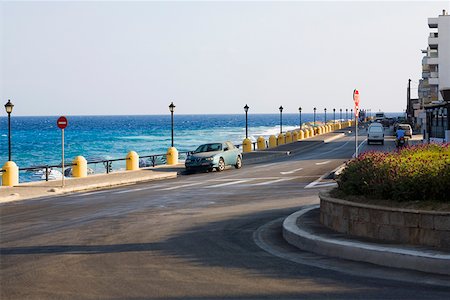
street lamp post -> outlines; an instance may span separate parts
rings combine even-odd
[[[172,101],[170,105],[169,104],[169,109],[171,113],[171,147],[174,147],[174,121],[173,116],[175,107],[176,107],[173,103]]]
[[[316,107],[313,108],[314,114],[314,128],[316,125]]]
[[[248,137],[248,112],[249,106],[246,104],[244,107],[245,114],[246,118],[245,120],[246,128],[246,140]]]
[[[324,122],[326,126],[327,120],[327,110],[328,109],[324,108]]]
[[[5,109],[8,115],[8,146],[9,152],[8,150],[9,156],[9,161],[11,161],[11,127],[10,116],[12,112],[14,106],[8,98],[8,102],[4,105],[5,107]]]
[[[282,115],[283,107],[281,106],[279,107],[280,115],[280,133],[282,133]]]
[[[340,110],[340,121],[342,121],[342,107]]]
[[[353,121],[353,109],[351,109],[351,121]]]
[[[335,108],[333,108],[333,115],[334,125],[336,123],[335,112]]]
[[[303,108],[299,107],[299,123],[300,127],[299,127],[301,131],[302,127],[302,109]]]
[[[346,108],[346,120],[348,120],[348,108]]]

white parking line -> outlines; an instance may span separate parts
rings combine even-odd
[[[317,165],[322,165],[330,163],[332,161],[326,161],[322,162],[314,163]]]
[[[298,171],[303,170],[303,168],[299,168],[291,171],[281,172],[279,173],[283,175],[289,174],[292,174]]]

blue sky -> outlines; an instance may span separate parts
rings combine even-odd
[[[427,17],[435,17],[450,6],[448,1],[388,2],[116,2],[32,2],[2,1],[0,7],[0,101],[6,102],[9,97],[15,105],[14,115],[106,115],[129,114],[166,114],[171,100],[176,106],[176,113],[184,114],[221,113],[242,113],[244,104],[250,105],[249,113],[277,113],[279,105],[283,105],[286,113],[295,113],[301,105],[304,112],[312,112],[312,108],[352,108],[352,89],[359,88],[361,96],[361,107],[379,111],[401,111],[405,108],[407,79],[412,78],[415,89],[421,74],[421,49],[426,49],[428,36]]]

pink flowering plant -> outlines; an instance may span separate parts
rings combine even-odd
[[[369,198],[378,199],[389,199],[401,201],[432,200],[450,202],[450,144],[439,145],[437,144],[426,144],[403,148],[398,151],[388,153],[380,152],[367,152],[349,162],[346,168],[337,179],[339,191],[349,195],[363,195]]]

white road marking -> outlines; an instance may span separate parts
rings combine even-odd
[[[229,182],[221,184],[218,184],[210,186],[206,186],[205,188],[213,188],[226,186],[238,184],[250,181],[248,180],[239,180],[237,181]]]
[[[283,175],[289,174],[292,174],[298,171],[303,170],[303,168],[299,168],[291,171],[281,172],[279,173]]]
[[[252,184],[253,186],[257,186],[273,184],[279,182],[292,180],[297,178],[299,177],[292,177],[290,178],[282,178],[274,180],[264,182],[260,183]]]
[[[101,191],[98,191],[86,193],[78,194],[76,194],[68,196],[66,197],[75,197],[88,196],[98,194],[110,192],[111,191],[105,190]]]
[[[314,163],[317,165],[322,165],[330,163],[332,161],[326,161],[322,162]]]
[[[267,164],[256,166],[254,166],[253,169],[256,169],[265,167],[269,167],[273,165],[277,165],[277,164],[279,165],[280,163],[269,163],[271,164]]]
[[[120,194],[133,192],[136,190],[132,189],[128,189],[130,190],[123,190],[111,193],[114,194]]]
[[[182,185],[176,186],[165,188],[160,189],[158,190],[166,191],[173,190],[181,188],[193,186],[203,184],[207,182],[192,182],[194,183],[190,183]]]
[[[313,182],[308,185],[304,187],[305,189],[316,188],[326,187],[333,186],[337,186],[337,183],[335,182],[319,182],[315,183]]]

